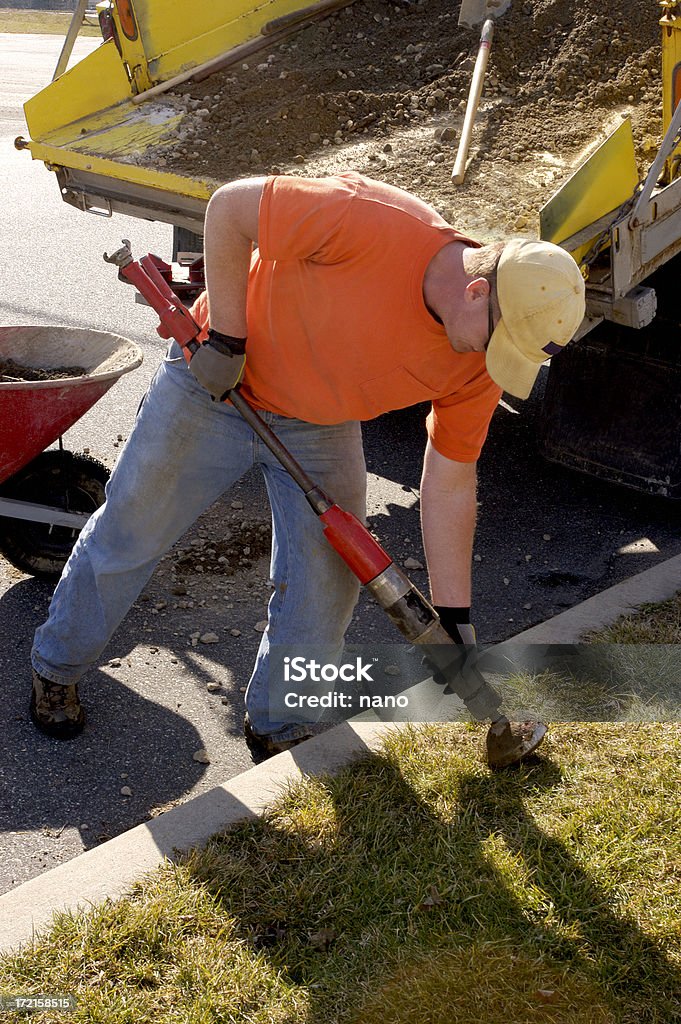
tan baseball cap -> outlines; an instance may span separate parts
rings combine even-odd
[[[543,362],[561,351],[574,335],[585,315],[585,284],[577,264],[568,252],[549,242],[526,240],[513,240],[505,245],[497,268],[497,294],[501,315],[487,348],[486,367],[494,382],[513,396],[523,399],[528,397]]]

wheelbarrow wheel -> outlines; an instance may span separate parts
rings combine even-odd
[[[92,458],[62,450],[51,450],[42,453],[20,471],[0,485],[0,493],[3,497],[37,503],[75,512],[93,512],[104,502],[109,470],[103,464]],[[58,579],[70,554],[78,534],[78,530],[8,517],[0,517],[0,551],[17,568],[30,575],[47,580]]]

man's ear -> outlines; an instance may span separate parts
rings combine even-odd
[[[465,300],[474,304],[481,301],[487,302],[490,292],[490,282],[484,277],[479,276],[471,279],[466,285],[464,290]]]

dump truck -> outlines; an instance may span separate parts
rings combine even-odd
[[[28,134],[15,142],[54,172],[62,200],[84,212],[108,217],[121,213],[175,226],[174,277],[179,294],[188,299],[201,288],[201,234],[207,201],[223,181],[250,174],[283,173],[316,175],[356,169],[407,188],[433,205],[455,225],[485,242],[518,234],[556,241],[574,255],[586,279],[587,315],[572,344],[550,364],[540,414],[539,444],[547,459],[608,481],[664,498],[681,499],[681,348],[675,288],[681,249],[681,14],[677,0],[616,1],[605,10],[593,0],[575,6],[562,0],[518,0],[500,17],[463,186],[454,185],[451,173],[478,36],[456,24],[457,7],[446,0],[321,0],[313,5],[290,0],[107,0],[97,5],[103,43],[68,70],[64,69],[87,4],[80,0],[53,81],[24,105]]]

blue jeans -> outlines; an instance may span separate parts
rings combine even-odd
[[[49,681],[64,684],[76,683],[99,656],[162,557],[200,515],[255,463],[262,468],[272,510],[273,538],[271,571],[274,587],[268,609],[268,629],[264,633],[246,695],[246,705],[254,731],[284,740],[310,734],[310,725],[269,721],[270,644],[309,644],[325,650],[330,661],[339,656],[360,588],[355,578],[324,538],[321,525],[298,487],[231,406],[214,402],[191,375],[177,345],[173,342],[148,391],[127,444],[107,486],[107,501],[89,520],[78,539],[53,596],[47,621],[36,632],[32,655],[33,668]],[[305,470],[340,505],[365,520],[366,475],[359,422],[349,422],[328,426],[311,424],[265,412],[263,416]]]

